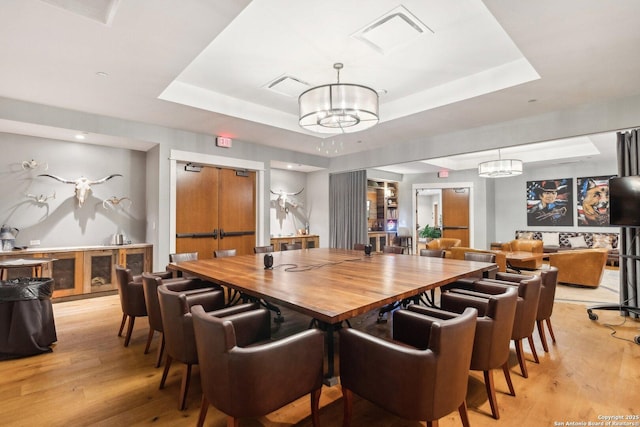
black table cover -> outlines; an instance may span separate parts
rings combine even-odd
[[[20,278],[6,281],[0,281],[0,360],[33,355],[52,351],[50,345],[57,341],[53,312],[51,302],[54,281],[50,278]]]

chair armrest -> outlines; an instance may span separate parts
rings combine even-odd
[[[525,280],[530,278],[532,276],[520,274],[504,272],[500,272],[496,274],[495,280],[499,280],[519,283],[521,280]]]
[[[442,320],[448,320],[458,316],[454,313],[448,313],[442,310],[434,309],[421,311],[420,307],[414,307],[413,310],[398,310],[394,312],[393,319],[393,340],[400,343],[423,350],[428,348],[432,324]]]
[[[224,294],[222,290],[212,290],[207,292],[203,291],[202,292],[192,293],[184,292],[186,305],[189,309],[195,305],[202,305],[205,311],[210,311],[219,309],[225,306],[225,299]]]
[[[461,313],[468,307],[477,308],[479,317],[485,316],[489,307],[489,302],[488,298],[491,296],[485,294],[484,297],[480,297],[463,293],[449,292],[441,295],[441,307],[445,310]],[[480,293],[474,292],[477,296]]]
[[[474,291],[493,295],[504,293],[505,290],[515,286],[518,286],[519,284],[503,281],[494,280],[488,279],[477,281],[474,285]]]
[[[224,320],[232,321],[235,334],[236,347],[245,347],[254,344],[270,340],[271,338],[270,312],[265,309],[255,309],[225,316]],[[216,313],[220,315],[220,310],[208,314]]]
[[[433,318],[444,319],[450,319],[458,316],[457,314],[447,310],[433,307],[427,307],[415,304],[411,304],[405,309],[407,310],[429,316]],[[393,314],[400,312],[402,311],[397,311]],[[395,316],[394,318],[394,325],[395,323]]]
[[[208,312],[209,315],[217,317],[225,317],[253,310],[256,310],[260,308],[260,305],[255,302],[253,303],[248,303],[235,305],[227,307],[217,310]]]

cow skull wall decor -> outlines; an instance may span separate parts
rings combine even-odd
[[[130,206],[132,202],[130,198],[125,196],[126,197],[117,198],[116,196],[112,196],[112,197],[103,201],[103,208],[107,209],[109,205],[113,210],[117,206],[121,204],[125,205],[122,202],[126,200],[127,201],[129,202],[129,206]]]
[[[113,174],[98,180],[90,180],[85,177],[80,177],[74,180],[70,180],[59,177],[54,175],[46,174],[41,174],[37,176],[49,177],[61,182],[69,184],[74,184],[75,188],[75,195],[78,201],[78,206],[81,207],[91,192],[91,185],[101,184],[114,177],[123,175],[119,174]]]
[[[299,204],[294,200],[289,198],[289,197],[297,195],[301,193],[304,189],[303,187],[300,191],[291,193],[286,192],[282,191],[277,192],[270,190],[272,194],[276,195],[278,196],[276,200],[278,205],[283,212],[288,213],[290,207],[296,208]]]

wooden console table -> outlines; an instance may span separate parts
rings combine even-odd
[[[274,246],[274,251],[282,251],[283,245],[288,244],[301,243],[303,249],[319,248],[319,235],[295,235],[293,236],[283,236],[271,237],[270,244]]]

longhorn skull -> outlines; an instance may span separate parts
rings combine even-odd
[[[81,207],[91,191],[91,185],[103,183],[112,178],[116,176],[123,176],[120,174],[113,174],[98,180],[92,181],[85,177],[80,177],[74,180],[70,180],[59,177],[54,175],[46,174],[41,174],[37,176],[43,176],[50,177],[54,179],[63,183],[71,184],[75,184],[75,194],[78,201],[79,208]]]
[[[282,211],[289,213],[289,206],[297,207],[297,203],[294,201],[290,201],[286,198],[300,194],[304,189],[303,187],[300,191],[291,193],[285,192],[283,191],[275,192],[272,190],[270,190],[272,194],[278,195],[277,201],[278,205]]]

